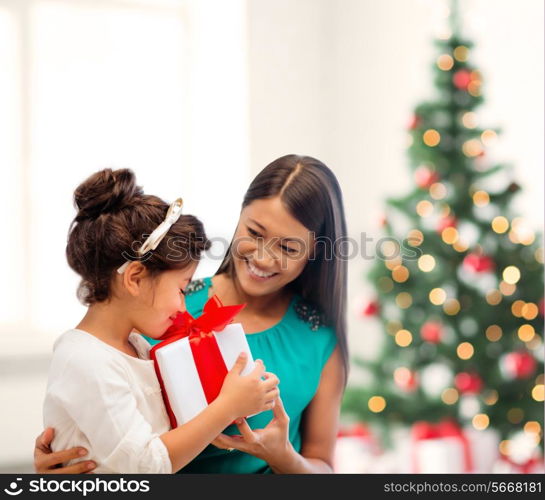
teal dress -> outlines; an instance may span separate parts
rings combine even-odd
[[[254,359],[262,359],[266,366],[267,371],[275,373],[280,381],[279,387],[285,409],[290,418],[289,438],[295,450],[299,452],[301,448],[301,427],[303,413],[317,391],[322,370],[336,346],[336,339],[334,331],[323,324],[322,317],[317,308],[312,306],[296,295],[292,299],[284,316],[279,323],[266,330],[246,335]],[[266,462],[251,455],[235,450],[230,452],[209,445],[205,450],[178,473],[272,473]],[[199,317],[208,298],[211,285],[211,278],[191,282],[186,291],[186,308],[193,317]],[[272,418],[272,411],[266,411],[249,418],[248,423],[252,429],[265,428]],[[224,430],[225,434],[239,434],[238,428],[233,425]],[[149,343],[154,344],[158,342],[148,338]]]

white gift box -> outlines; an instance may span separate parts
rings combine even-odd
[[[375,460],[377,455],[375,447],[369,438],[354,436],[343,436],[337,438],[334,456],[334,468],[335,473],[345,473],[349,474],[358,473],[365,473],[373,460]]]
[[[545,466],[542,458],[540,459],[533,459],[524,464],[517,464],[510,461],[504,456],[496,461],[492,468],[492,473],[503,474],[545,474]]]
[[[472,473],[485,474],[491,473],[494,465],[499,457],[499,448],[500,438],[499,433],[495,430],[490,428],[482,430],[477,430],[472,427],[465,427],[464,432],[468,439],[471,451],[473,469]]]
[[[419,441],[413,444],[416,464],[418,468],[418,472],[424,474],[443,473],[465,473],[465,468],[464,449],[463,445],[459,439],[452,437],[443,437],[436,439],[427,439]]]
[[[436,424],[425,422],[417,422],[413,424],[411,432],[410,451],[411,468],[413,473],[433,474],[438,473],[451,473],[458,474],[472,472],[473,468],[470,443],[463,431],[455,421],[447,419]]]
[[[180,425],[187,422],[204,410],[208,405],[189,342],[189,337],[185,337],[174,342],[166,343],[163,348],[160,344],[155,351],[156,366],[159,370],[170,408],[176,419],[176,424]],[[246,375],[253,371],[255,364],[243,329],[240,323],[227,325],[221,332],[212,332],[217,343],[226,367],[230,370],[241,352],[247,352],[247,363],[241,374]]]

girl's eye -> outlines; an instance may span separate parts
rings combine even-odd
[[[179,290],[182,295],[186,296],[186,291],[183,289],[179,289]]]
[[[258,238],[256,237],[261,237],[262,235],[253,229],[249,227],[247,227],[248,233],[253,237]]]

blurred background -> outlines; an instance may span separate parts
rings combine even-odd
[[[85,311],[75,298],[77,280],[64,259],[65,236],[74,214],[71,196],[77,184],[96,169],[131,167],[146,190],[170,200],[183,195],[188,211],[201,217],[216,245],[197,273],[202,277],[215,271],[236,223],[243,194],[253,176],[274,159],[290,152],[318,157],[334,170],[343,189],[350,236],[359,242],[363,232],[369,240],[365,252],[349,259],[349,339],[353,360],[336,460],[338,472],[530,472],[542,468],[543,398],[543,251],[540,233],[543,223],[543,2],[539,0],[461,0],[456,4],[440,0],[274,0],[0,0],[0,210],[2,278],[0,282],[0,472],[31,471],[34,439],[42,430],[41,409],[53,339],[75,324]],[[386,234],[401,241],[411,231],[427,259],[409,262],[377,255],[377,244]],[[481,183],[481,173],[497,169],[494,182]],[[412,213],[405,226],[391,208]],[[395,409],[411,403],[422,410],[404,414]],[[487,452],[480,462],[470,455],[478,448]],[[433,298],[427,292],[442,289],[445,297]],[[490,322],[496,310],[510,313]]]

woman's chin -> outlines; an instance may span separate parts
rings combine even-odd
[[[271,294],[283,287],[277,284],[279,276],[277,274],[269,278],[260,277],[253,275],[248,271],[247,266],[244,264],[237,269],[237,276],[239,284],[242,289],[247,295],[254,296],[259,296]]]

